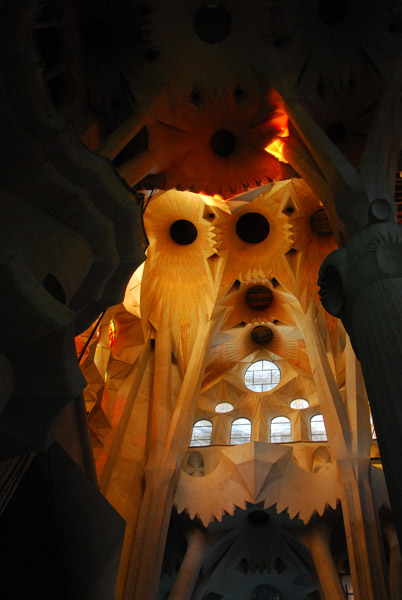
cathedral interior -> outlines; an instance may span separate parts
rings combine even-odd
[[[402,0],[77,0],[0,0],[1,241],[0,466],[0,598],[13,600],[402,600],[402,331],[402,101]]]

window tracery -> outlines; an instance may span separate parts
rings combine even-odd
[[[279,367],[274,362],[266,360],[262,360],[252,363],[246,371],[244,380],[247,388],[252,391],[261,392],[269,391],[277,386],[280,381],[281,375]]]

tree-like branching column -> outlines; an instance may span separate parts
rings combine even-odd
[[[399,366],[402,360],[400,309],[402,264],[402,230],[396,219],[396,205],[393,199],[393,185],[401,143],[399,91],[391,87],[385,92],[358,168],[354,168],[305,111],[297,101],[288,102],[288,113],[297,133],[284,141],[284,156],[303,176],[323,201],[334,228],[337,232],[340,249],[331,254],[322,265],[319,282],[323,305],[331,314],[342,319],[362,366],[375,425],[389,493],[399,538],[402,539],[402,502],[400,454],[402,450],[402,420],[399,413],[402,383]]]

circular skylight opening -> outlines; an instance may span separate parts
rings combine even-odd
[[[270,230],[269,222],[261,213],[250,212],[241,216],[236,223],[236,231],[239,238],[247,243],[254,244],[260,243],[268,237]]]
[[[264,326],[257,326],[252,330],[251,335],[252,340],[257,344],[261,345],[265,345],[272,341],[273,337],[273,332],[271,328]]]
[[[310,226],[312,230],[316,235],[324,237],[327,236],[332,235],[332,230],[326,213],[324,209],[317,209],[312,215],[310,219]]]
[[[304,409],[309,407],[310,405],[308,401],[306,399],[302,398],[298,398],[293,400],[290,402],[290,407],[293,409]]]
[[[261,285],[255,285],[248,289],[245,296],[245,300],[247,305],[254,310],[262,311],[271,306],[273,302],[273,294],[271,290],[265,286]]]
[[[245,372],[245,384],[248,389],[255,392],[265,392],[274,388],[279,384],[281,375],[280,370],[276,364],[270,361],[265,360],[261,360],[253,363]]]
[[[225,402],[221,402],[223,403],[220,403],[215,406],[215,412],[220,413],[226,413],[231,411],[232,409],[233,411],[233,405],[229,403]]]
[[[200,7],[195,16],[193,24],[194,29],[198,37],[203,41],[209,44],[216,44],[222,42],[229,36],[232,26],[232,19],[230,13],[222,6],[217,3],[210,2]]]
[[[171,225],[170,230],[170,235],[174,242],[180,245],[189,245],[195,241],[197,237],[197,230],[194,224],[189,221],[184,219],[181,219],[176,221]]]
[[[210,140],[210,146],[212,150],[216,155],[224,158],[229,156],[233,153],[235,149],[237,144],[236,139],[232,132],[225,130],[217,130],[212,136]]]

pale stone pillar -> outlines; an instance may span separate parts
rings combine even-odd
[[[321,407],[325,422],[329,442],[338,464],[340,481],[343,487],[342,508],[355,600],[368,600],[389,599],[388,581],[383,576],[381,542],[378,536],[376,514],[368,478],[369,454],[364,451],[364,440],[356,440],[347,418],[347,412],[329,363],[317,324],[315,307],[312,302],[305,315],[294,313],[304,334],[315,383],[320,396]],[[353,365],[347,363],[347,394],[350,414],[352,409],[351,405],[358,404],[355,409],[363,419],[362,397],[359,391],[358,380],[353,377],[354,372],[353,367],[355,360],[353,356]],[[348,353],[348,362],[352,361],[352,354]]]
[[[345,600],[346,596],[330,549],[329,540],[330,531],[327,525],[323,522],[318,522],[303,533],[302,539],[309,547],[324,595],[324,600]]]
[[[141,505],[124,594],[124,600],[156,600],[163,557],[171,512],[173,496],[179,470],[188,446],[205,368],[207,354],[212,336],[221,324],[222,312],[210,319],[200,323],[189,363],[169,423],[159,423],[165,425],[165,443],[160,445],[161,457],[154,455],[152,447],[145,473],[145,490]],[[156,443],[159,437],[154,437]]]
[[[205,531],[197,527],[188,531],[187,538],[187,550],[185,556],[181,565],[174,584],[169,596],[168,600],[191,600],[195,585],[202,566],[207,540]]]

